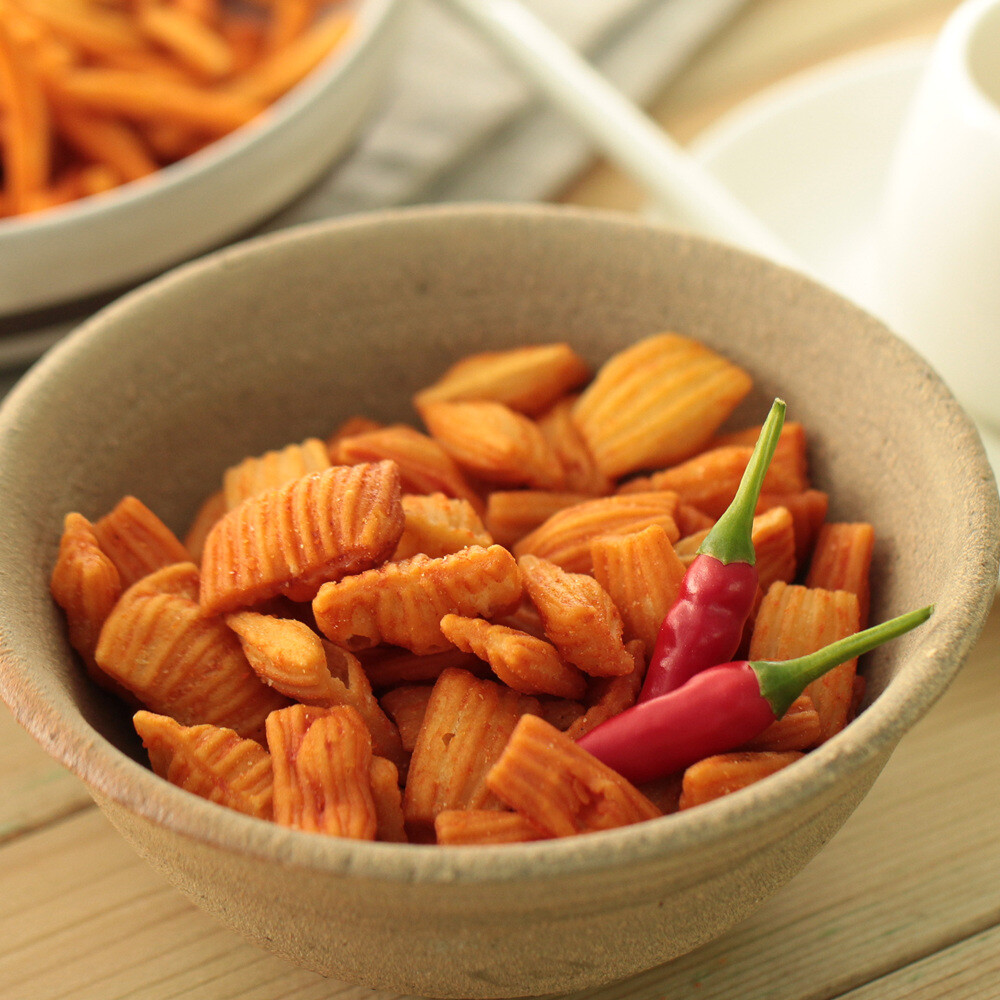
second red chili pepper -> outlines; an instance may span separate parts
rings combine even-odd
[[[733,501],[709,532],[682,579],[678,595],[660,628],[640,696],[640,702],[662,695],[679,687],[701,670],[731,660],[739,646],[745,624],[752,610],[758,583],[752,534],[753,518],[764,478],[773,456],[784,421],[785,403],[776,398],[763,426]]]
[[[844,638],[808,655],[785,661],[737,661],[714,666],[701,672],[672,692],[637,704],[589,731],[577,743],[635,785],[679,772],[705,757],[734,750],[760,733],[784,714],[807,685],[835,666],[860,655],[926,621],[933,609],[928,606]]]

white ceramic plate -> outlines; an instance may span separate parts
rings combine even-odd
[[[899,130],[929,51],[927,42],[892,45],[842,59],[798,75],[767,90],[736,108],[699,136],[691,146],[692,152],[779,236],[817,278],[868,309],[875,311],[871,259],[873,239],[885,178]],[[979,427],[994,470],[1000,475],[1000,436],[987,428]]]

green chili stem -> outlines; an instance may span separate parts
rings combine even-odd
[[[933,612],[933,606],[925,607],[902,615],[830,644],[813,653],[783,661],[751,661],[750,666],[757,675],[761,693],[771,706],[776,718],[781,718],[793,702],[809,684],[836,666],[863,654],[889,640],[896,638],[926,621]]]
[[[752,541],[752,523],[763,482],[779,439],[785,417],[785,402],[776,398],[763,426],[732,503],[713,526],[699,548],[698,553],[711,556],[724,564],[735,562],[755,563],[755,551]]]

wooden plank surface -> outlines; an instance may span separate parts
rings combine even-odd
[[[1000,606],[995,606],[983,638],[953,688],[903,742],[870,794],[832,842],[805,870],[743,925],[697,952],[621,984],[576,994],[575,1000],[687,998],[706,1000],[995,1000],[1000,994],[1000,773],[993,742],[1000,725]],[[5,1000],[329,1000],[383,1000],[384,995],[322,979],[252,947],[189,904],[131,851],[92,805],[82,785],[46,756],[0,708],[0,996]],[[818,61],[871,44],[932,33],[955,6],[954,0],[755,0],[709,45],[652,109],[655,116],[683,141],[760,87]],[[617,208],[641,207],[643,195],[607,164],[597,163],[565,194],[565,201]]]

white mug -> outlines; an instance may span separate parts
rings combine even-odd
[[[937,40],[903,128],[889,175],[876,249],[878,313],[933,364],[960,401],[980,422],[1000,430],[1000,0],[967,0],[952,14]]]

